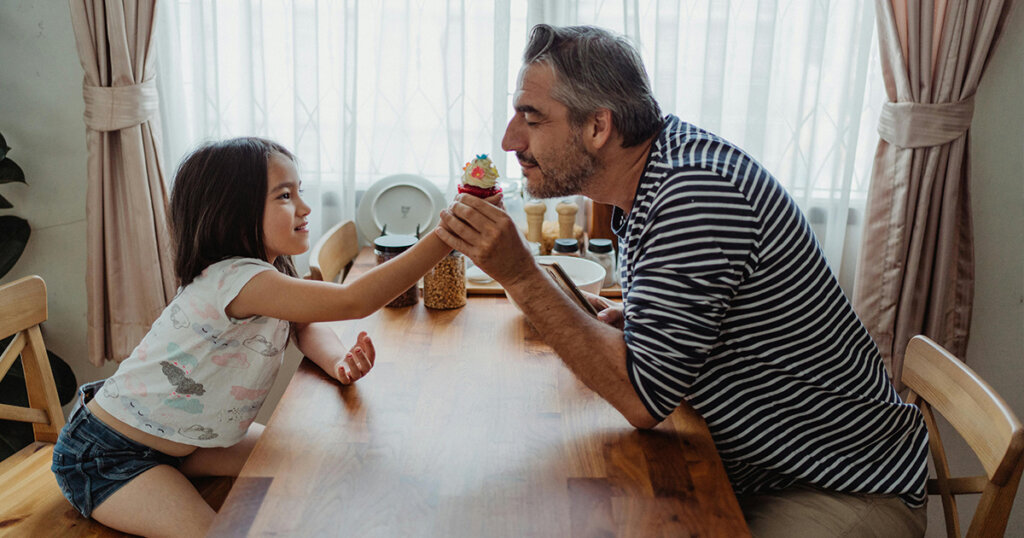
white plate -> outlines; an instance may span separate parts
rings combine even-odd
[[[493,279],[477,266],[473,265],[467,267],[465,274],[468,281],[483,284],[489,283],[493,281]]]
[[[356,224],[365,239],[370,243],[379,236],[386,225],[388,234],[416,235],[418,225],[421,236],[435,227],[439,221],[439,213],[446,203],[443,195],[438,187],[423,177],[409,174],[398,174],[382,178],[371,185],[362,197],[357,212]]]

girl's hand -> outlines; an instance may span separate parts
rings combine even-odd
[[[372,341],[366,332],[360,332],[356,342],[345,356],[336,362],[334,370],[336,379],[344,385],[348,385],[365,376],[373,366],[375,359],[375,352]]]

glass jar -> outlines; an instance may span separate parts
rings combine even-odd
[[[405,251],[417,242],[417,238],[410,235],[382,235],[374,240],[374,250],[378,265],[384,263]],[[410,306],[416,303],[418,299],[418,293],[416,283],[385,306],[394,308]]]
[[[526,227],[526,214],[524,210],[524,199],[520,181],[515,179],[511,179],[501,183],[502,192],[503,194],[502,203],[507,213],[518,228],[523,229]]]
[[[588,251],[586,257],[600,264],[606,270],[606,275],[601,288],[606,288],[615,284],[616,278],[615,260],[612,243],[611,239],[598,238],[590,240],[588,244]]]
[[[555,240],[552,250],[552,255],[579,256],[580,254],[579,243],[577,239],[569,238],[560,238]]]
[[[465,259],[459,251],[452,251],[434,267],[423,276],[423,302],[426,307],[434,309],[452,309],[464,306],[467,300],[465,269]]]

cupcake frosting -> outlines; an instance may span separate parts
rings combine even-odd
[[[463,168],[462,183],[486,189],[491,188],[495,186],[499,175],[491,160],[487,154],[479,154],[471,161],[466,163]]]

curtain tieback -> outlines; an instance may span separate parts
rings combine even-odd
[[[881,138],[897,147],[906,148],[917,148],[943,145],[958,138],[966,132],[971,124],[974,108],[974,95],[958,102],[930,104],[905,102],[884,102],[880,117],[878,131]]]
[[[127,86],[104,87],[83,85],[83,94],[85,106],[84,118],[87,128],[98,131],[115,131],[138,125],[147,121],[158,112],[159,102],[154,76],[141,83]]]

